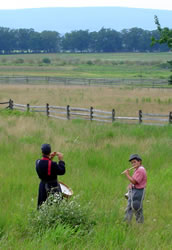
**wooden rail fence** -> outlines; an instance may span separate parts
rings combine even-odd
[[[20,104],[14,103],[14,101],[10,99],[8,102],[1,102],[0,104],[3,105],[9,104],[4,108],[8,108],[12,110],[16,110],[28,112],[38,112],[42,113],[48,117],[50,117],[64,120],[79,119],[94,121],[103,122],[107,122],[109,123],[117,121],[117,120],[122,121],[136,121],[140,124],[153,125],[159,125],[172,124],[172,112],[169,112],[169,114],[159,114],[145,113],[141,111],[143,110],[139,110],[138,115],[137,117],[120,116],[116,116],[115,108],[110,111],[105,111],[97,109],[92,108],[94,107],[87,108],[71,107],[70,105],[64,106],[54,106],[47,103],[46,105],[40,106],[36,106],[28,104]],[[152,123],[149,122],[154,122]],[[156,122],[161,122],[159,123]]]
[[[168,87],[169,88],[170,86],[167,79],[156,79],[136,78],[132,79],[118,78],[79,78],[59,77],[53,77],[45,76],[47,77],[41,76],[0,76],[0,83],[5,84],[45,84],[70,85],[91,86],[118,86],[125,85],[135,87],[143,87],[160,88],[164,88]]]

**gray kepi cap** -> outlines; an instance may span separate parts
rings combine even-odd
[[[133,154],[131,155],[130,156],[129,161],[131,161],[135,159],[141,161],[142,161],[142,158],[137,154]]]

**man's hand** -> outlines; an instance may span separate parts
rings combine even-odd
[[[50,155],[50,159],[52,159],[56,156],[57,156],[59,160],[63,160],[63,154],[59,152],[52,152]]]
[[[128,169],[123,172],[127,177],[129,174],[129,169]]]
[[[132,175],[131,177],[129,171],[131,170],[128,169],[123,172],[127,178],[132,184],[136,184],[137,182],[133,179]]]
[[[56,153],[56,154],[59,160],[59,161],[63,160],[63,154],[59,152]]]
[[[56,155],[57,153],[56,152],[52,152],[50,155],[50,159],[53,159]]]

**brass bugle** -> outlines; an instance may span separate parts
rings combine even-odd
[[[127,170],[131,170],[135,168],[136,167],[132,167]],[[124,174],[125,170],[124,171],[120,174]]]

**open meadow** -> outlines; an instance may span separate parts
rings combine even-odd
[[[0,225],[0,249],[64,249],[121,250],[125,249],[132,250],[155,249],[162,250],[172,250],[172,244],[171,240],[172,234],[172,198],[171,185],[172,173],[171,169],[172,161],[172,125],[167,125],[162,127],[133,124],[123,124],[116,122],[109,124],[78,120],[64,121],[45,117],[36,113],[28,114],[20,112],[4,110],[0,107],[0,175],[1,185],[0,192],[1,202]],[[107,110],[114,108],[119,115],[137,115],[140,108],[145,112],[168,114],[172,109],[172,103],[171,90],[164,89],[95,87],[44,86],[14,85],[0,85],[0,102],[8,101],[11,97],[16,103],[42,105],[48,102],[52,105],[64,106],[68,104],[74,107],[93,107],[98,109]],[[35,170],[35,160],[41,157],[40,149],[41,143],[50,143],[53,150],[64,152],[64,157],[66,164],[66,174],[58,179],[71,187],[74,192],[73,197],[78,197],[81,208],[88,205],[95,224],[90,232],[83,235],[74,231],[66,225],[59,225],[54,228],[49,228],[43,231],[39,230],[35,231],[33,222],[30,218],[31,213],[36,213],[37,197],[39,180]],[[144,204],[144,212],[145,220],[144,224],[137,225],[134,217],[131,225],[124,224],[123,219],[126,203],[124,196],[128,182],[125,176],[119,174],[124,170],[130,167],[128,160],[131,153],[139,153],[143,159],[143,164],[147,170],[148,182]]]
[[[170,73],[169,66],[166,62],[171,60],[171,53],[106,53],[100,54],[92,53],[77,53],[73,54],[69,53],[45,54],[31,54],[9,55],[0,55],[0,76],[38,76],[82,78],[120,78],[137,79],[135,78],[143,79],[165,79],[169,77]]]

